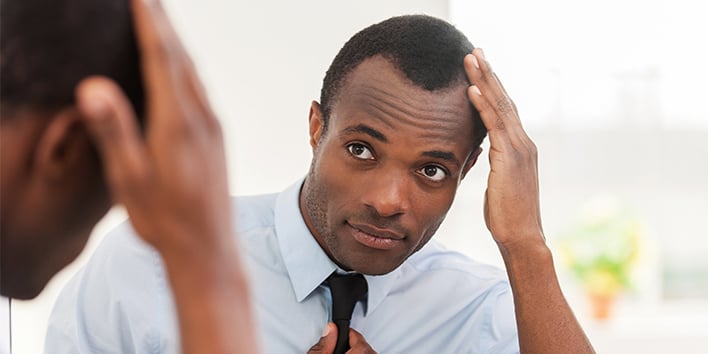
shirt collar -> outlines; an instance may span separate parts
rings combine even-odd
[[[302,301],[318,287],[337,267],[329,258],[319,245],[305,223],[299,207],[299,195],[304,179],[301,179],[281,193],[277,198],[275,208],[275,229],[283,260],[285,265],[298,302]]]
[[[310,232],[305,222],[299,206],[299,197],[304,177],[278,195],[275,207],[275,229],[283,260],[298,302],[302,301],[321,285],[331,273],[337,270],[342,271],[325,253]],[[387,296],[395,281],[400,275],[402,266],[387,274],[378,276],[364,275],[367,281],[368,291],[367,300],[364,308],[366,313],[371,313],[383,300]]]

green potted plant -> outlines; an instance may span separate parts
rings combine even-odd
[[[563,260],[577,280],[579,281],[590,300],[593,317],[599,320],[607,319],[611,314],[612,307],[618,295],[632,287],[632,271],[640,254],[642,239],[642,230],[639,219],[631,213],[621,208],[615,200],[606,198],[601,201],[592,203],[590,207],[583,215],[580,221],[560,239],[560,248]]]

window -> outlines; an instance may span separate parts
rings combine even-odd
[[[544,223],[550,241],[569,227],[586,202],[599,195],[612,195],[640,214],[647,230],[648,257],[647,272],[635,296],[659,301],[694,298],[708,298],[708,136],[708,109],[705,103],[708,96],[708,25],[702,3],[686,0],[671,1],[601,0],[586,2],[547,0],[530,2],[518,0],[482,1],[450,0],[450,21],[465,33],[476,46],[482,47],[518,107],[526,128],[539,147]]]

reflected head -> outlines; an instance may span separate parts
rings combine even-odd
[[[464,35],[452,25],[442,20],[426,15],[405,15],[391,18],[363,29],[352,37],[338,53],[329,68],[323,81],[320,100],[325,132],[327,127],[327,123],[342,88],[349,74],[361,63],[368,58],[379,55],[387,59],[415,85],[430,91],[442,90],[468,81],[463,66],[463,58],[475,48]],[[479,146],[487,132],[477,111],[472,108],[475,131],[474,137],[475,145]]]

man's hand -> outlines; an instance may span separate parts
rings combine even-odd
[[[522,127],[516,108],[479,48],[475,50],[465,57],[464,64],[469,79],[472,84],[468,90],[469,98],[480,113],[490,138],[490,172],[485,202],[485,221],[500,249],[506,266],[512,290],[521,352],[526,353],[594,353],[593,349],[562,294],[555,272],[550,251],[545,244],[540,215],[536,148]]]
[[[145,137],[141,135],[132,106],[117,86],[107,78],[95,77],[83,80],[76,91],[78,104],[100,153],[108,186],[115,201],[125,206],[135,229],[141,237],[161,251],[181,250],[195,252],[204,249],[213,249],[212,244],[221,242],[218,236],[231,235],[230,210],[224,149],[220,125],[208,102],[193,65],[165,15],[159,1],[134,1],[134,20],[141,56],[146,95]]]
[[[523,241],[544,241],[540,215],[536,147],[522,127],[515,104],[509,97],[485,58],[481,49],[477,48],[470,54],[466,56],[464,62],[468,77],[472,85],[468,90],[468,97],[480,113],[482,120],[487,128],[490,141],[489,159],[491,168],[485,200],[485,221],[496,242],[503,249]]]
[[[166,268],[178,313],[183,353],[257,353],[247,282],[243,273],[232,227],[224,148],[220,125],[210,106],[193,65],[170,24],[158,0],[132,0],[132,8],[141,61],[146,98],[145,135],[141,134],[134,110],[125,95],[113,81],[103,77],[94,77],[83,80],[76,90],[77,103],[100,154],[107,183],[114,201],[124,205],[137,233],[160,252]]]
[[[311,347],[307,354],[332,354],[335,348],[337,337],[337,326],[333,323],[328,323],[324,331],[323,335],[317,343]],[[351,348],[345,353],[352,354],[377,354],[366,341],[360,333],[350,328],[349,335],[349,340]]]

